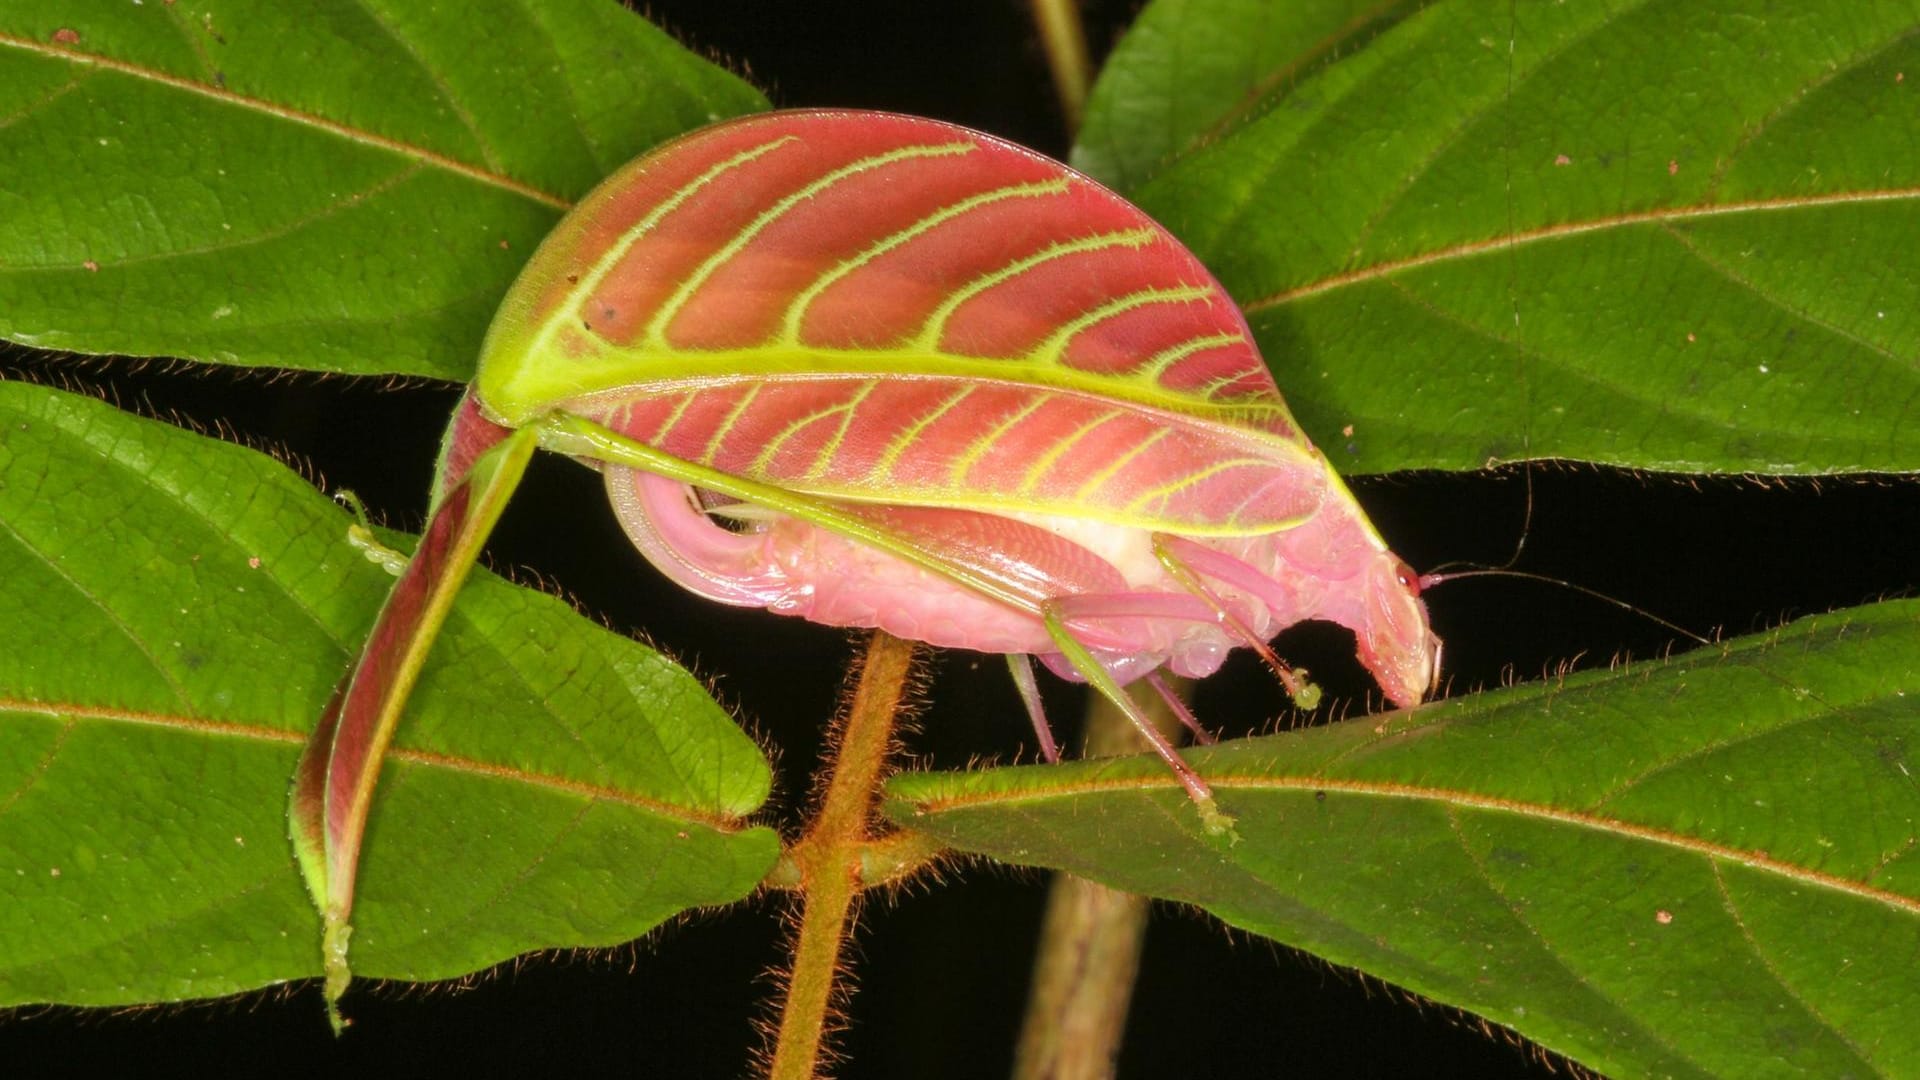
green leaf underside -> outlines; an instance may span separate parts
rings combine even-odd
[[[93,400],[17,383],[0,384],[0,604],[0,908],[0,1003],[106,1004],[208,997],[319,973],[319,924],[293,864],[284,818],[286,786],[301,744],[393,580],[347,541],[348,517],[287,470],[257,453],[123,414]],[[529,950],[619,944],[690,907],[732,902],[752,890],[778,853],[771,830],[743,827],[770,784],[765,759],[688,674],[645,648],[584,621],[558,600],[481,575],[469,586],[431,659],[388,763],[367,840],[353,940],[356,969],[368,976],[427,980],[466,973]]]
[[[1198,904],[1229,922],[1489,1018],[1600,1071],[1618,1075],[1911,1075],[1920,1070],[1920,1011],[1911,976],[1920,953],[1920,796],[1910,759],[1920,697],[1920,602],[1902,600],[1821,616],[1680,658],[1456,699],[1405,713],[1224,745],[1188,755],[1239,825],[1236,845],[1207,839],[1175,781],[1150,759],[899,777],[890,786],[890,816],[956,846],[1014,863],[1061,868],[1126,889]]]
[[[178,356],[207,362],[469,378],[487,318],[526,256],[572,201],[624,160],[681,131],[766,105],[752,88],[685,51],[652,25],[604,0],[537,3],[505,0],[435,9],[383,0],[337,0],[295,8],[265,0],[56,4],[6,0],[0,4],[0,214],[0,335],[29,345],[80,352]]]
[[[1103,76],[1083,160],[1128,180],[1167,135],[1121,120],[1153,107],[1150,88],[1187,74],[1210,89],[1217,139],[1179,142],[1180,157],[1129,193],[1199,253],[1242,304],[1294,413],[1343,472],[1479,467],[1491,461],[1558,456],[1664,470],[1799,473],[1920,469],[1920,253],[1907,241],[1920,227],[1920,3],[1835,1],[1784,8],[1752,2],[1520,6],[1438,3],[1402,18],[1332,64],[1316,59],[1327,40],[1303,41],[1294,54],[1248,46],[1217,57],[1191,42],[1244,29],[1248,5],[1230,0],[1188,0]]]

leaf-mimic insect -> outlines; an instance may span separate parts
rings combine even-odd
[[[343,990],[354,871],[379,762],[431,641],[482,541],[537,445],[600,469],[617,515],[641,552],[674,581],[713,600],[1008,656],[1049,758],[1054,756],[1027,657],[1112,698],[1154,741],[1212,833],[1230,829],[1207,786],[1150,726],[1124,685],[1164,670],[1204,678],[1238,645],[1261,649],[1299,697],[1310,688],[1271,657],[1265,640],[1301,619],[1330,619],[1354,630],[1359,657],[1395,704],[1413,705],[1431,688],[1440,658],[1414,575],[1390,551],[1286,408],[1234,302],[1195,257],[1138,209],[1067,167],[991,137],[939,122],[859,111],[766,114],[694,132],[625,166],[580,203],[542,244],[502,304],[445,443],[430,522],[349,679],[306,750],[295,786],[291,823],[302,866],[328,926],[329,1000]]]

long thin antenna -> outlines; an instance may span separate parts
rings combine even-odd
[[[1452,578],[1455,567],[1465,571],[1509,570],[1518,565],[1531,534],[1532,521],[1535,513],[1535,494],[1531,461],[1522,465],[1524,492],[1523,515],[1520,530],[1513,547],[1505,560],[1494,566],[1463,560],[1452,560],[1438,564],[1422,578],[1433,578],[1436,583]]]
[[[1523,479],[1525,491],[1523,518],[1520,533],[1508,558],[1501,566],[1502,569],[1511,569],[1518,564],[1530,535],[1535,506],[1535,494],[1533,482],[1532,462],[1523,463]]]
[[[1462,579],[1481,577],[1506,577],[1555,585],[1600,601],[1645,619],[1701,645],[1710,646],[1718,643],[1647,609],[1598,590],[1546,575],[1512,569],[1508,567],[1485,567],[1442,573],[1431,573],[1420,576],[1419,587],[1423,593],[1431,587]]]

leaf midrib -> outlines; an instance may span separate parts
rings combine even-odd
[[[1920,915],[1920,899],[1775,858],[1760,851],[1744,849],[1665,829],[1516,799],[1417,785],[1318,777],[1242,777],[1209,774],[1206,781],[1217,791],[1288,792],[1329,792],[1437,803],[1445,807],[1501,812],[1548,823],[1584,828],[1621,838],[1654,843],[1713,860],[1730,861],[1804,885],[1884,904],[1910,915]],[[930,798],[900,797],[924,818],[938,813],[1091,795],[1126,793],[1182,793],[1170,771],[1164,779],[1141,777],[1085,780],[1016,792],[944,795]]]
[[[1584,220],[1568,221],[1479,240],[1469,241],[1328,275],[1242,304],[1243,311],[1251,314],[1349,286],[1362,284],[1422,267],[1471,258],[1494,252],[1606,230],[1645,224],[1661,224],[1735,214],[1773,212],[1851,204],[1920,199],[1920,186],[1837,192],[1807,196],[1791,196],[1735,202],[1656,208]]]
[[[1246,120],[1249,114],[1267,104],[1276,90],[1312,66],[1337,53],[1405,2],[1405,0],[1377,0],[1371,6],[1355,13],[1344,23],[1308,46],[1285,63],[1277,66],[1252,83],[1235,102],[1210,124],[1189,137],[1182,147],[1167,157],[1168,162],[1178,160],[1227,136]]]
[[[123,60],[72,49],[0,32],[0,44],[44,57],[110,71],[292,123],[310,127],[342,139],[397,154],[435,168],[515,194],[546,207],[564,211],[572,208],[572,200],[500,173],[453,158],[403,140],[387,137],[295,108],[260,99]]]
[[[1460,854],[1473,869],[1486,893],[1504,910],[1513,927],[1537,948],[1537,954],[1565,977],[1567,983],[1596,998],[1614,1011],[1614,1016],[1603,1020],[1589,1016],[1597,1027],[1606,1022],[1624,1023],[1637,1037],[1658,1047],[1670,1060],[1696,1065],[1692,1057],[1674,1044],[1622,995],[1600,985],[1598,981],[1574,966],[1566,948],[1551,938],[1547,929],[1532,917],[1527,904],[1511,896],[1491,871],[1483,854],[1476,851],[1465,832],[1458,807],[1447,807],[1445,815],[1449,831]]]
[[[389,751],[389,760],[479,777],[504,780],[534,788],[626,806],[654,814],[704,825],[722,832],[734,833],[745,827],[744,817],[709,811],[598,784],[462,756],[414,748],[397,747]],[[44,702],[0,697],[0,718],[10,713],[35,714],[75,722],[94,722],[156,728],[172,732],[242,739],[260,743],[298,747],[307,741],[307,732],[249,723],[206,719],[162,712],[88,705]]]

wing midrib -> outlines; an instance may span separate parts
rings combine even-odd
[[[615,349],[588,360],[576,358],[552,361],[556,371],[574,369],[591,376],[591,384],[583,380],[569,393],[557,395],[566,410],[584,401],[606,397],[631,398],[721,387],[743,382],[764,383],[853,380],[950,381],[1082,395],[1209,427],[1233,438],[1254,442],[1278,455],[1302,459],[1310,453],[1304,439],[1288,439],[1258,426],[1277,420],[1298,431],[1292,416],[1278,400],[1216,403],[1166,390],[1148,381],[1015,360],[898,350],[857,350],[803,347],[661,352]]]

